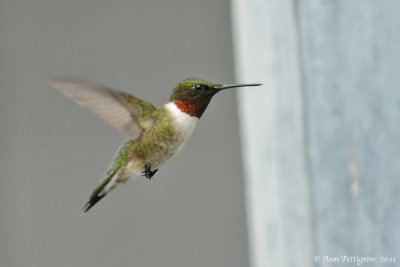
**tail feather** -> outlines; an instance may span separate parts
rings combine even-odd
[[[90,199],[83,208],[82,211],[83,214],[87,213],[93,206],[105,196],[107,195],[106,194],[99,196],[100,195],[95,195],[92,197]]]
[[[82,211],[83,214],[87,213],[94,205],[104,197],[116,186],[115,181],[117,171],[115,170],[109,170],[98,186],[95,188],[90,197],[88,201],[83,208]]]

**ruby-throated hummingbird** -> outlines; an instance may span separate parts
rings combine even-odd
[[[245,84],[227,85],[212,83],[196,78],[188,78],[177,84],[165,106],[158,108],[147,102],[129,94],[101,85],[90,82],[68,79],[62,79],[52,82],[53,87],[60,90],[67,96],[71,98],[80,105],[88,108],[98,115],[111,125],[126,134],[128,138],[118,150],[110,166],[97,186],[92,193],[87,203],[82,210],[84,214],[94,205],[118,185],[124,183],[132,177],[142,174],[149,179],[157,172],[159,167],[180,150],[189,138],[197,122],[207,107],[212,97],[219,91],[230,88],[249,86],[258,86],[262,84]]]

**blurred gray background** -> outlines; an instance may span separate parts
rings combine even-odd
[[[147,100],[158,106],[164,104],[175,84],[186,77],[195,76],[217,82],[234,83],[234,76],[230,21],[229,0],[115,1],[82,0],[64,1],[43,0],[39,1],[6,0],[0,2],[0,173],[0,266],[199,266],[248,266],[243,183],[235,91],[226,91],[215,97],[197,126],[190,141],[180,153],[161,169],[155,178],[150,181],[142,177],[129,182],[105,198],[84,217],[79,212],[125,137],[89,111],[80,107],[60,93],[50,88],[49,79],[64,75],[80,77],[109,85]]]

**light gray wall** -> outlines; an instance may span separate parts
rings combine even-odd
[[[130,182],[114,191],[97,205],[85,216],[80,216],[80,210],[110,162],[116,150],[125,137],[98,118],[51,88],[47,82],[50,78],[65,75],[81,77],[103,83],[128,92],[159,105],[164,103],[177,82],[189,76],[196,76],[213,81],[234,83],[229,4],[229,0],[115,1],[99,1],[89,0],[57,1],[49,0],[33,1],[8,0],[0,2],[0,219],[0,266],[7,266],[183,266],[247,266],[247,244],[240,149],[235,91],[223,92],[212,101],[186,147],[150,181],[140,178]]]
[[[266,85],[253,91],[241,90],[239,95],[242,141],[245,166],[249,220],[250,256],[251,266],[357,266],[358,262],[348,262],[341,256],[374,258],[375,263],[364,263],[363,266],[399,266],[400,250],[400,153],[400,88],[399,84],[400,58],[400,5],[399,1],[299,0],[233,0],[234,37],[237,72],[239,80],[263,81]],[[391,263],[384,262],[386,258],[391,258]]]

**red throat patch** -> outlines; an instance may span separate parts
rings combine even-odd
[[[206,101],[200,102],[196,99],[190,99],[188,100],[174,100],[175,105],[183,112],[195,117],[200,118],[207,106],[210,100]]]

